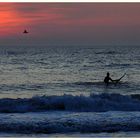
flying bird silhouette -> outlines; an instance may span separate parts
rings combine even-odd
[[[26,30],[25,29],[23,33],[25,34],[30,33]]]

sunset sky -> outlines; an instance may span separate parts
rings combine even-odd
[[[140,45],[140,4],[124,3],[126,4],[112,3],[79,3],[0,3],[0,45],[12,44],[14,45],[23,44],[82,44],[86,44],[97,45],[95,44],[103,45],[108,44],[112,45],[116,44],[121,44],[125,45],[129,44]],[[23,34],[24,29],[26,29],[31,33],[27,34]]]

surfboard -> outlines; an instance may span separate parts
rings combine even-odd
[[[119,82],[120,82],[122,78],[127,74],[125,72],[124,75],[122,75],[119,79],[115,80],[117,84]]]

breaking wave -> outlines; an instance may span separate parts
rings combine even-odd
[[[53,110],[69,111],[88,112],[97,112],[116,111],[140,111],[140,95],[136,94],[132,95],[110,94],[104,94],[106,93],[102,94],[92,94],[89,96],[82,96],[84,95],[78,96],[69,95],[55,96],[57,95],[51,96],[37,96],[30,98],[22,98],[14,99],[6,98],[0,99],[0,113],[14,113],[33,112],[37,112]]]

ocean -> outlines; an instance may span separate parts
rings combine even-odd
[[[14,46],[5,47],[1,46],[0,51],[0,137],[140,137],[140,46],[95,46],[87,45],[79,46],[81,45],[45,46],[19,46],[14,47]],[[111,78],[114,79],[119,79],[125,72],[126,74],[119,83],[106,86],[103,82],[107,72],[110,72]]]

